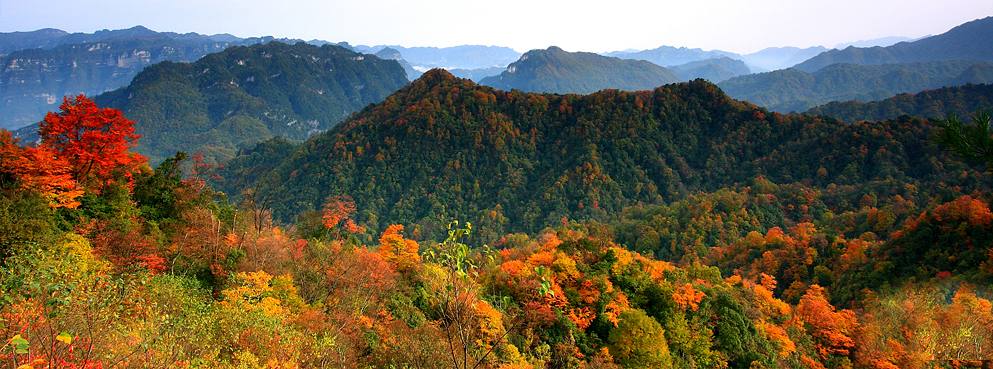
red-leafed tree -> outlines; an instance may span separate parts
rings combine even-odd
[[[104,185],[114,181],[114,174],[118,172],[130,181],[132,169],[147,161],[145,157],[128,151],[136,145],[139,135],[134,133],[134,122],[123,117],[118,109],[100,108],[91,100],[82,94],[74,97],[65,97],[58,113],[49,112],[40,124],[39,134],[44,145],[55,149],[59,157],[67,160],[72,168],[73,178],[90,190],[97,191]]]

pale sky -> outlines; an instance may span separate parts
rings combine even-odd
[[[119,29],[142,25],[156,31],[193,32],[205,34],[228,33],[241,37],[268,36],[348,42],[353,45],[450,46],[469,44],[508,46],[520,52],[555,45],[569,51],[601,52],[628,49],[652,49],[663,45],[722,50],[745,54],[772,46],[833,46],[839,43],[895,36],[915,38],[944,32],[959,24],[993,15],[993,0],[688,0],[683,2],[632,0],[569,1],[513,0],[485,2],[466,0],[47,0],[0,0],[0,32],[25,31],[47,28],[90,33],[102,29]]]

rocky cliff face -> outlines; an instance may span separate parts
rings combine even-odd
[[[35,49],[15,51],[0,59],[0,128],[15,129],[40,121],[48,111],[56,110],[63,96],[79,94],[95,95],[127,85],[135,75],[147,66],[163,61],[194,61],[207,54],[224,50],[230,43],[207,40],[183,41],[160,35],[129,38],[117,38],[77,44],[62,45],[49,50]]]

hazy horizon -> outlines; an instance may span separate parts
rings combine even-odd
[[[448,47],[467,44],[505,46],[520,52],[557,46],[569,51],[605,52],[629,49],[653,49],[663,45],[748,54],[769,47],[798,47],[825,46],[894,36],[915,39],[923,36],[941,34],[960,24],[993,15],[993,1],[954,0],[950,2],[914,1],[868,1],[798,2],[787,0],[762,0],[748,3],[713,0],[688,3],[665,3],[622,0],[608,7],[592,2],[578,2],[565,5],[553,2],[512,0],[500,3],[461,2],[442,0],[407,2],[391,0],[347,1],[290,0],[277,6],[267,1],[253,0],[242,1],[156,0],[141,2],[114,0],[99,0],[86,3],[66,0],[7,0],[0,2],[0,32],[27,31],[50,28],[89,33],[104,29],[124,29],[139,25],[161,32],[216,34],[228,33],[240,37],[268,36],[367,45],[388,45]]]

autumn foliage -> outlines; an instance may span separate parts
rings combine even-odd
[[[118,173],[131,184],[131,171],[148,159],[130,151],[137,143],[139,136],[134,133],[134,122],[123,117],[119,110],[107,108],[100,108],[91,100],[82,94],[74,97],[65,97],[58,113],[49,112],[39,126],[39,134],[44,145],[54,149],[60,159],[66,160],[70,167],[73,179],[89,189],[97,191],[108,182],[116,180],[113,175]]]

